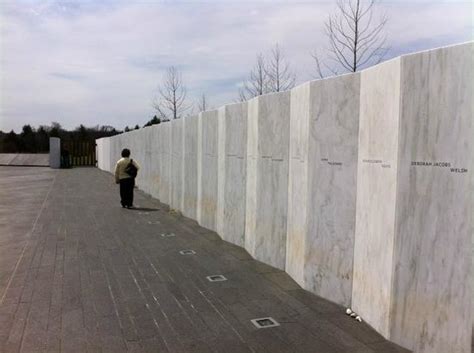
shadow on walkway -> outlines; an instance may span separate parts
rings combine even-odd
[[[161,210],[158,208],[154,208],[138,207],[134,207],[129,209],[129,210],[134,211],[153,212],[155,212]]]

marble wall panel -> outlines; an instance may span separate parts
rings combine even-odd
[[[337,303],[348,306],[351,302],[352,290],[352,270],[354,243],[357,162],[359,95],[359,74],[309,82],[292,90],[291,105],[289,198],[286,271],[307,290]]]
[[[110,161],[109,172],[114,173],[117,160],[120,158],[121,149],[120,148],[124,133],[113,137],[111,137],[110,144],[110,156],[109,154]]]
[[[151,127],[145,127],[137,130],[135,139],[137,143],[137,149],[131,157],[137,160],[140,164],[142,168],[140,170],[137,176],[137,183],[144,192],[151,194],[151,188],[152,184],[151,179],[151,168],[152,164],[151,145],[152,131]]]
[[[247,140],[247,102],[223,106],[218,111],[218,192],[217,215],[217,232],[223,239],[229,242],[243,247],[245,243],[246,168]]]
[[[155,198],[159,198],[159,189],[160,171],[159,166],[160,168],[160,146],[159,123],[150,127],[151,158],[150,173],[150,195]]]
[[[170,208],[177,210],[181,210],[182,205],[183,173],[183,119],[176,119],[170,122],[171,128],[171,165],[171,197]]]
[[[419,53],[402,57],[398,170],[398,188],[396,205],[393,290],[391,305],[391,332],[390,339],[419,353],[471,352],[472,319],[471,301],[472,291],[470,286],[471,272],[471,239],[473,232],[472,178],[474,145],[473,140],[473,65],[474,43],[466,44]]]
[[[114,147],[115,141],[117,138],[117,136],[113,136],[108,138],[103,138],[104,140],[107,139],[109,142],[109,153],[104,157],[108,159],[108,163],[104,163],[102,162],[101,161],[102,167],[101,169],[105,171],[112,172],[112,158],[114,151]],[[101,160],[98,160],[98,164],[100,161]]]
[[[126,144],[124,144],[123,148],[128,148],[131,152],[130,158],[134,159],[141,165],[143,165],[145,160],[145,150],[144,135],[142,131],[138,130],[132,130],[129,134],[125,135],[126,139]],[[137,187],[143,190],[144,178],[144,170],[140,169],[135,182]]]
[[[249,102],[248,113],[248,126],[247,199],[246,217],[248,221],[246,226],[245,245],[248,251],[258,260],[280,269],[285,269],[286,255],[286,241],[288,190],[288,164],[290,113],[290,92],[282,92],[258,97]],[[256,131],[250,131],[257,125]]]
[[[160,138],[159,142],[161,154],[160,155],[160,161],[159,165],[160,175],[158,190],[159,198],[162,203],[170,205],[171,195],[171,122],[165,122],[160,124],[159,128],[160,132],[159,134]]]
[[[109,139],[107,138],[99,138],[101,139],[96,139],[95,143],[96,143],[95,149],[97,164],[97,168],[104,170],[103,166],[104,162],[104,157],[102,145],[104,139]]]
[[[99,139],[102,140],[108,140],[109,145],[109,149],[108,154],[102,154],[103,161],[98,160],[98,164],[101,164],[101,169],[112,173],[114,172],[115,164],[116,161],[114,155],[115,157],[115,151],[116,145],[120,135],[115,135],[115,136]],[[108,162],[107,164],[105,161],[106,159]]]
[[[197,217],[197,205],[198,197],[197,170],[198,162],[197,158],[198,132],[198,123],[199,119],[198,116],[191,116],[183,118],[184,130],[184,144],[183,173],[183,198],[182,211],[184,215],[195,220]]]
[[[400,59],[398,58],[365,70],[361,74],[359,132],[359,142],[357,186],[356,220],[352,298],[352,308],[361,315],[366,322],[388,339],[390,331],[390,303],[392,299],[393,264],[397,175],[400,85]]]
[[[287,247],[285,271],[300,285],[304,288],[305,247],[307,236],[308,194],[309,189],[308,184],[308,169],[309,135],[310,109],[310,82],[291,89],[290,122],[289,171],[288,210],[287,241]]]
[[[119,134],[121,135],[117,135],[110,138],[110,172],[114,174],[116,163],[120,157],[120,148],[121,142],[123,139],[123,135],[125,134]]]
[[[356,237],[354,260],[353,307],[371,325],[389,339],[416,352],[470,352],[472,336],[471,244],[473,231],[472,204],[473,178],[471,172],[473,166],[472,145],[472,71],[473,43],[405,56],[362,72],[361,95]]]
[[[308,168],[308,203],[307,236],[305,250],[305,264],[304,275],[305,289],[325,298],[346,306],[351,303],[356,207],[356,190],[359,124],[359,103],[360,77],[358,73],[312,82],[310,90],[310,112]]]
[[[153,156],[153,138],[154,140],[153,127],[149,126],[144,128],[146,140],[145,156],[146,170],[146,181],[147,188],[146,192],[150,195],[152,195],[153,185],[154,185],[153,180],[154,159]]]
[[[200,112],[198,120],[198,197],[197,220],[200,225],[211,230],[216,230],[217,194],[217,176],[218,172],[217,165],[218,139],[218,110]]]
[[[142,166],[145,160],[145,147],[144,134],[142,130],[134,130],[124,135],[124,139],[123,144],[120,148],[119,155],[123,148],[128,148],[131,153],[130,158],[135,160]],[[137,187],[144,190],[144,180],[145,174],[143,168],[141,168],[137,175],[136,181],[135,182]]]
[[[111,140],[108,138],[104,138],[106,139],[102,139],[102,157],[103,159],[101,163],[100,169],[108,171],[110,170],[110,163],[111,165],[110,157],[111,153],[110,148],[111,148],[110,144]]]
[[[258,132],[259,98],[255,98],[248,101],[247,139],[247,143],[246,192],[245,225],[245,248],[250,254],[254,254],[256,243],[255,233],[257,225],[257,196],[258,180],[257,176],[258,166],[258,140],[259,136]]]

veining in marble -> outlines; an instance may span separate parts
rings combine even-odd
[[[252,256],[263,262],[280,269],[285,269],[286,253],[286,238],[288,191],[288,159],[289,143],[290,91],[260,96],[249,101],[248,112],[248,140],[247,163],[247,194],[245,246]],[[257,131],[253,130],[257,124]]]
[[[349,306],[351,302],[353,253],[354,247],[356,187],[359,104],[359,73],[329,79],[310,82],[292,90],[292,104],[291,115],[289,211],[287,247],[287,271],[306,289],[318,295],[342,305]]]
[[[361,74],[359,127],[356,218],[352,299],[352,307],[368,323],[385,337],[389,338],[390,326],[390,307],[392,287],[394,235],[397,177],[398,143],[398,126],[400,91],[400,59],[398,58],[365,70]]]
[[[182,179],[183,167],[182,163],[183,153],[183,119],[175,119],[170,122],[171,128],[171,154],[170,152],[171,160],[171,200],[170,204],[171,208],[176,210],[180,210],[182,206]]]
[[[392,323],[390,339],[419,353],[437,353],[452,352],[467,353],[471,351],[472,314],[471,261],[471,239],[473,232],[472,182],[473,158],[473,73],[474,44],[470,43],[401,57],[401,81],[398,188],[396,205],[393,290],[391,303]],[[432,166],[414,165],[414,162],[431,162]]]
[[[246,194],[246,160],[247,138],[247,102],[223,106],[218,111],[218,195],[216,228],[219,235],[225,240],[236,245],[244,247],[245,241],[245,216]]]
[[[197,220],[200,225],[211,230],[216,230],[217,194],[217,178],[218,170],[217,166],[218,138],[218,110],[200,112],[198,120],[198,193]]]
[[[183,195],[182,206],[181,208],[184,215],[195,220],[197,216],[198,188],[198,180],[197,176],[198,170],[197,168],[198,164],[197,153],[198,133],[198,116],[189,116],[184,118],[184,144],[183,173]]]

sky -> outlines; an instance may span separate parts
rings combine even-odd
[[[183,82],[187,86],[189,103],[195,103],[202,94],[206,95],[212,108],[237,101],[239,88],[251,69],[259,52],[267,53],[277,42],[294,70],[299,84],[317,77],[311,53],[316,49],[323,53],[327,42],[324,32],[324,22],[335,9],[335,0],[317,1],[223,0],[189,1],[94,1],[90,0],[74,1],[0,1],[0,131],[20,131],[23,125],[30,124],[35,127],[58,122],[68,130],[83,124],[87,126],[110,125],[122,130],[125,126],[142,125],[156,114],[152,105],[166,69],[175,65],[182,73]],[[385,29],[390,49],[385,59],[409,53],[473,40],[473,6],[471,1],[381,0],[377,7],[377,14],[385,14],[389,20]]]

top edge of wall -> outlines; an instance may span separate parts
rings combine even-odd
[[[274,96],[283,95],[288,93],[291,92],[291,89],[287,90],[278,92],[272,92],[263,94],[259,96],[254,97],[244,102],[248,103],[247,102],[255,101],[261,98]],[[243,101],[242,103],[244,103]]]
[[[316,79],[307,81],[293,87],[290,91],[294,89],[298,89],[308,85],[309,86],[314,85],[312,84],[318,83],[324,81],[332,81],[344,77],[344,78],[352,76],[355,77],[360,75],[362,71],[366,70],[365,68],[364,70],[353,72],[344,73],[339,75],[326,77],[324,78]],[[393,60],[394,59],[392,59],[385,61],[385,62]],[[381,64],[379,64],[372,66],[372,67],[380,65]]]
[[[403,58],[412,56],[424,53],[426,53],[444,50],[451,49],[458,47],[466,46],[474,46],[474,41],[466,41],[466,42],[451,44],[450,45],[433,48],[428,49],[411,53],[403,54],[396,58]]]
[[[217,109],[219,109],[219,110],[223,108],[229,107],[233,107],[245,104],[247,104],[248,100],[246,101],[238,102],[228,103],[224,105]]]
[[[198,114],[200,116],[211,113],[213,113],[217,114],[220,108],[217,108],[215,109],[203,111]]]

